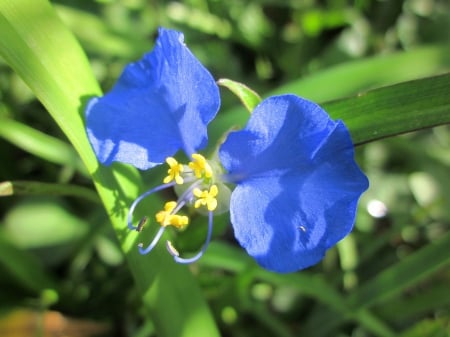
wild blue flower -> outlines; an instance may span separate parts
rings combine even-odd
[[[152,218],[160,227],[151,243],[145,248],[141,243],[138,248],[142,254],[150,253],[169,226],[181,229],[190,224],[189,217],[181,213],[185,206],[201,209],[208,214],[208,228],[205,242],[200,251],[190,258],[183,258],[169,241],[165,242],[169,252],[178,263],[190,263],[199,259],[205,251],[211,238],[214,214],[230,211],[231,220],[237,240],[261,266],[276,272],[291,272],[311,266],[322,259],[326,251],[350,232],[354,222],[358,198],[368,185],[367,179],[355,163],[353,145],[348,131],[342,122],[331,120],[327,113],[314,103],[293,95],[274,96],[263,101],[256,107],[244,129],[230,133],[222,145],[215,160],[207,159],[197,151],[207,144],[206,126],[216,114],[220,103],[217,86],[208,71],[196,60],[183,43],[182,33],[161,29],[154,51],[144,56],[142,60],[128,66],[113,89],[103,97],[94,99],[87,107],[87,132],[95,153],[102,163],[109,164],[113,161],[129,163],[143,170],[165,162],[169,168],[162,184],[140,195],[131,205],[128,215],[128,227],[139,232],[150,219],[144,216],[135,226],[133,216],[139,203],[148,196],[164,189],[174,187],[178,194],[177,200],[168,201]],[[178,150],[183,150],[190,161],[184,166],[173,157]]]

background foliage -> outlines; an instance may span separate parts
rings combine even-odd
[[[173,268],[171,260],[157,250],[153,256],[137,257],[129,250],[135,246],[124,239],[119,215],[112,217],[114,230],[91,181],[96,183],[104,204],[113,199],[114,191],[108,194],[103,187],[116,178],[125,191],[115,191],[120,211],[142,190],[158,183],[161,172],[142,172],[142,182],[136,172],[120,166],[97,172],[80,130],[55,107],[71,106],[70,99],[80,87],[90,88],[89,94],[99,94],[98,88],[83,71],[51,87],[60,96],[61,102],[43,89],[51,79],[52,69],[37,74],[21,66],[36,57],[42,64],[54,62],[54,69],[68,69],[61,77],[70,75],[79,50],[54,46],[54,55],[41,54],[26,40],[20,56],[7,53],[19,47],[28,23],[10,23],[7,1],[0,5],[0,37],[4,41],[0,66],[0,168],[1,194],[11,195],[0,200],[0,336],[19,336],[17,328],[26,336],[54,336],[62,328],[69,337],[102,334],[108,336],[215,336],[219,330],[222,336],[447,336],[449,332],[449,248],[450,133],[447,125],[376,141],[372,141],[407,131],[448,123],[450,110],[448,97],[450,60],[450,4],[446,1],[431,0],[283,1],[194,0],[178,1],[51,1],[56,13],[78,40],[103,91],[111,87],[126,63],[136,59],[151,48],[159,25],[183,30],[190,48],[216,78],[226,77],[245,83],[264,96],[274,93],[293,92],[324,104],[331,114],[346,121],[358,146],[357,158],[372,184],[361,200],[355,231],[330,252],[320,265],[292,275],[274,275],[257,267],[235,243],[226,215],[217,220],[214,241],[203,259],[189,271]],[[211,138],[216,141],[230,125],[243,123],[248,116],[233,95],[222,89],[223,104],[219,117],[211,127]],[[183,252],[198,248],[204,236],[203,226],[195,226],[175,239]],[[43,0],[29,10],[51,15]],[[35,321],[37,333],[26,329]],[[424,80],[394,84],[444,74]],[[52,44],[50,34],[41,38]],[[202,309],[191,314],[193,305]]]

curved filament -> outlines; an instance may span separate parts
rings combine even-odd
[[[206,239],[201,249],[197,254],[190,258],[184,258],[180,257],[178,252],[175,248],[170,241],[166,241],[166,247],[168,251],[174,258],[175,262],[183,264],[187,264],[195,262],[202,257],[202,256],[206,250],[209,245],[211,239],[213,224],[213,212],[211,211],[209,212],[208,213],[208,230],[207,234]]]
[[[153,249],[159,241],[166,228],[167,227],[161,226],[155,236],[152,241],[147,248],[143,248],[143,244],[141,242],[138,246],[140,254],[144,255],[147,254],[153,250]]]
[[[142,229],[142,225],[138,224],[138,226],[134,226],[132,222],[133,220],[133,214],[135,209],[140,202],[145,198],[150,195],[154,193],[173,186],[177,183],[173,182],[170,182],[172,183],[163,184],[156,187],[147,191],[134,200],[129,210],[127,220],[127,224],[129,229],[132,230],[140,231]]]

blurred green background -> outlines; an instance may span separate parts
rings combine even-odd
[[[449,262],[450,188],[450,134],[448,125],[362,145],[357,148],[357,159],[369,177],[371,186],[362,198],[354,232],[328,253],[322,263],[305,271],[290,275],[275,275],[259,269],[235,242],[226,215],[217,220],[214,242],[205,257],[192,269],[223,336],[405,336],[449,336],[450,278]],[[96,77],[105,91],[113,85],[126,63],[137,59],[152,47],[158,25],[184,31],[187,45],[216,78],[226,77],[245,83],[263,95],[292,92],[321,103],[391,84],[448,72],[450,68],[450,3],[443,0],[344,1],[284,0],[238,1],[203,0],[177,1],[135,0],[109,1],[50,1],[64,22],[75,35],[87,54]],[[84,167],[62,132],[20,78],[0,59],[0,181],[25,181],[66,184],[71,186],[15,183],[14,195],[0,198],[0,336],[58,336],[58,328],[68,336],[157,336],[152,319],[142,307],[141,299],[107,218]],[[178,238],[177,246],[188,251],[201,245],[204,231],[194,228]],[[238,101],[232,94],[222,89],[222,116],[235,111]],[[143,172],[144,180],[149,187],[156,183],[154,172]],[[5,195],[10,191],[10,184],[2,183],[0,192]],[[212,128],[212,139],[221,137]],[[29,326],[33,321],[37,328],[35,333]]]

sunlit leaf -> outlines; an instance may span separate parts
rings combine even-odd
[[[84,106],[88,99],[101,93],[84,53],[72,34],[64,25],[48,2],[43,0],[5,0],[0,3],[0,28],[2,35],[0,42],[0,53],[6,61],[25,81],[52,116],[78,152],[89,172],[94,177],[94,182],[120,240],[140,292],[144,297],[144,302],[151,313],[159,334],[166,336],[214,336],[218,334],[217,329],[196,282],[186,267],[175,264],[163,247],[156,249],[150,256],[142,257],[136,250],[137,233],[123,234],[126,227],[125,217],[128,206],[141,190],[139,177],[136,171],[124,166],[114,165],[112,169],[99,165],[86,137],[83,118]]]

